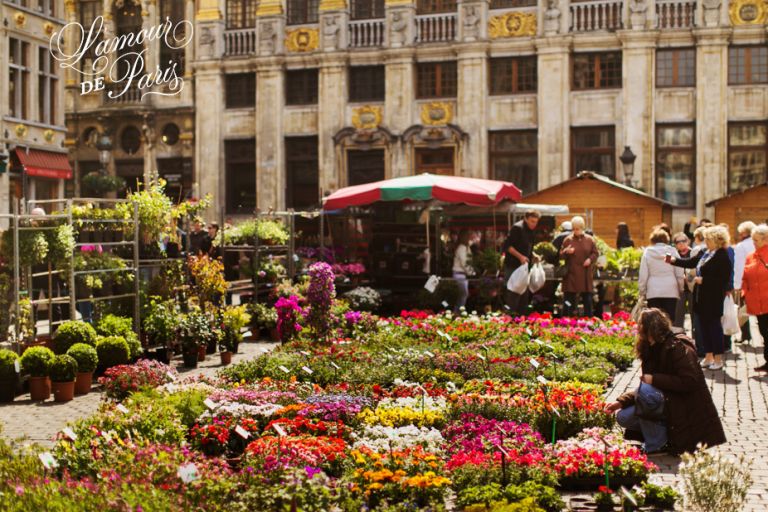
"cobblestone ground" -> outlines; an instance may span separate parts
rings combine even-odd
[[[768,437],[768,374],[753,370],[764,363],[762,342],[759,338],[748,344],[734,343],[732,353],[726,355],[726,365],[723,371],[704,370],[712,395],[721,417],[728,442],[714,450],[733,457],[743,453],[753,459],[752,470],[753,483],[744,512],[768,512],[768,445],[765,441]],[[669,456],[653,456],[653,460],[661,470],[650,478],[654,484],[679,486],[677,471],[680,459]],[[632,368],[618,376],[608,395],[609,402],[626,391],[637,387],[641,374],[637,361]]]
[[[56,403],[51,399],[41,402],[32,402],[28,394],[18,396],[13,403],[0,405],[0,423],[3,427],[2,436],[11,439],[25,438],[25,442],[36,442],[42,445],[49,446],[53,444],[53,438],[69,422],[93,414],[99,408],[103,395],[95,383],[92,392],[87,395],[79,396],[67,403]],[[172,363],[182,376],[197,375],[213,376],[221,367],[219,357],[215,354],[207,357],[205,362],[200,362],[198,369],[187,369],[181,366],[181,360],[177,358]],[[254,358],[264,349],[268,350],[275,346],[275,343],[247,342],[241,344],[238,354],[233,355],[233,363]]]

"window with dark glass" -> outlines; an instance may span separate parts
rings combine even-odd
[[[318,69],[303,69],[301,70],[290,70],[285,72],[286,101],[286,105],[312,105],[317,104],[318,96]]]
[[[257,185],[256,154],[256,139],[240,139],[238,140],[225,140],[226,192],[226,211],[231,214],[252,214],[256,208],[256,189]]]
[[[160,43],[160,64],[163,69],[171,68],[175,63],[176,69],[176,75],[183,76],[185,72],[185,50],[184,43],[186,39],[185,25],[178,23],[185,19],[184,8],[184,3],[177,0],[163,0],[161,4],[160,20],[170,19],[174,24],[173,33],[166,38],[163,38]]]
[[[429,62],[417,64],[417,99],[440,98],[455,98],[457,94],[457,67],[456,62]]]
[[[457,4],[456,0],[417,0],[417,14],[431,14],[442,13],[455,12],[457,8]]]
[[[319,174],[318,151],[318,140],[316,136],[307,137],[286,137],[285,142],[286,166],[286,204],[287,208],[303,209],[316,207],[319,203]]]
[[[765,183],[768,179],[768,125],[764,122],[757,123],[729,123],[728,156],[728,193],[741,191],[761,183]]]
[[[113,8],[116,28],[116,37],[131,38],[142,29],[142,18],[141,14],[142,6],[130,2],[124,2],[119,5],[115,4]],[[117,77],[129,76],[134,67],[134,63],[138,60],[138,54],[142,49],[141,45],[133,46],[123,45],[118,48],[117,67]],[[146,60],[138,62],[143,66],[138,71],[143,73]],[[117,84],[122,91],[124,84]]]
[[[103,0],[80,0],[77,6],[80,24],[84,27],[86,37],[95,19],[103,14]],[[80,70],[86,72],[92,73],[93,69],[92,64],[96,57],[95,50],[98,44],[101,40],[101,36],[102,32],[100,32],[93,45],[87,48],[80,62]],[[75,41],[75,45],[79,47],[82,42],[79,38]]]
[[[349,68],[349,102],[385,101],[385,66],[355,66]]]
[[[490,90],[490,94],[495,95],[499,95],[536,92],[537,88],[537,59],[534,55],[530,57],[516,57],[494,58],[490,60],[490,71],[489,76]]]
[[[123,131],[120,138],[120,146],[124,153],[131,155],[137,153],[141,145],[141,133],[138,128],[131,126],[127,126]]]
[[[239,29],[252,28],[256,26],[256,16],[257,2],[253,0],[227,0],[227,4],[226,25],[227,29]]]
[[[729,51],[728,76],[728,83],[731,85],[754,84],[761,84],[768,83],[768,47],[764,46],[730,46]]]
[[[193,166],[191,158],[157,158],[158,175],[166,181],[165,194],[176,203],[180,202],[191,197],[193,184]]]
[[[572,60],[572,74],[573,84],[572,86],[574,90],[617,88],[622,87],[622,56],[621,52],[607,52],[603,53],[584,53],[574,54]]]
[[[492,9],[502,9],[524,7],[529,7],[537,5],[536,0],[491,0],[490,7]]]
[[[172,146],[178,143],[180,136],[180,131],[177,125],[173,123],[169,123],[163,127],[161,138],[164,143],[169,146]]]
[[[385,179],[385,153],[383,149],[373,149],[365,151],[359,150],[347,150],[348,186],[358,185],[380,181]]]
[[[571,152],[572,172],[574,176],[582,171],[590,171],[615,179],[616,154],[615,149],[615,127],[610,125],[605,127],[594,127],[572,128]]]
[[[515,130],[513,131],[498,131],[489,133],[489,155],[491,179],[511,182],[521,189],[524,196],[536,191],[538,187],[538,163],[537,130]]]
[[[351,5],[351,17],[353,20],[374,19],[378,19],[385,18],[385,0],[352,0]]]
[[[28,119],[28,102],[30,69],[29,64],[29,43],[13,38],[9,38],[9,104],[8,115],[15,118],[22,119]]]
[[[319,0],[287,0],[287,24],[290,25],[307,24],[318,23]]]
[[[657,196],[677,206],[691,208],[695,206],[695,129],[693,125],[657,125],[656,130],[657,141],[656,146],[656,182]]]
[[[695,60],[695,50],[692,48],[678,48],[672,49],[656,50],[656,83],[657,87],[686,87],[695,86],[696,79]]]
[[[36,4],[35,7],[38,12],[43,14],[47,16],[54,16],[55,0],[36,0]]]
[[[237,74],[225,74],[225,105],[227,109],[242,108],[251,108],[255,107],[256,97],[256,73],[239,73]]]
[[[38,120],[43,123],[48,124],[56,124],[56,118],[58,82],[58,78],[56,74],[56,65],[53,57],[47,47],[38,47]]]

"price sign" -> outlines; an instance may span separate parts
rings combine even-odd
[[[477,354],[476,352],[477,357],[483,361],[486,361],[486,357],[478,352]]]
[[[166,374],[167,376],[170,381],[175,381],[176,379],[176,375],[170,371],[167,371]]]
[[[312,369],[307,366],[302,366],[301,369],[306,373],[310,375],[314,373]]]
[[[505,449],[503,446],[500,445],[495,448],[499,449],[497,450],[503,454],[508,457],[509,455],[509,454]]]
[[[552,411],[558,418],[561,417],[560,412],[559,414],[559,409],[555,406],[551,406]]]
[[[450,305],[446,301],[442,301],[441,303],[444,308],[448,308]]]
[[[288,374],[290,373],[290,370],[283,365],[280,365],[278,368],[285,373]]]
[[[440,277],[439,277],[435,275],[431,275],[428,279],[424,286],[425,289],[431,293],[434,293],[440,281]]]
[[[544,385],[547,385],[549,381],[543,376],[542,375],[538,375],[536,379],[538,382]]]
[[[170,383],[165,386],[166,388],[169,393],[173,393],[175,392],[177,388],[175,384]]]
[[[179,467],[177,473],[178,477],[185,483],[190,483],[198,479],[199,477],[197,468],[195,464],[190,462],[190,463],[180,466]]]
[[[248,330],[242,333],[242,334],[244,338],[249,338],[253,336],[253,335],[252,331]]]
[[[277,424],[273,424],[272,427],[280,437],[285,437],[287,434],[283,428],[279,425]]]
[[[306,357],[310,357],[311,354],[309,352],[305,351],[300,351],[299,353],[305,356]]]
[[[21,371],[19,359],[16,359],[14,362],[14,368],[16,373],[20,375]]]
[[[620,489],[620,490],[625,499],[627,499],[633,506],[637,507],[638,505],[637,501],[634,495],[627,490],[623,485]]]
[[[45,468],[50,470],[58,467],[58,464],[51,452],[43,452],[38,455]]]
[[[332,362],[329,364],[336,370],[340,370],[340,368],[336,363]]]
[[[208,409],[212,410],[216,408],[216,403],[209,398],[207,398],[204,400],[204,404]]]
[[[129,412],[128,408],[126,407],[121,403],[116,406],[117,410],[125,414],[128,414]]]
[[[63,434],[71,440],[74,441],[77,439],[77,435],[75,433],[70,427],[65,427],[62,431]]]
[[[530,358],[529,361],[531,365],[532,366],[536,369],[538,369],[540,367],[540,363],[535,359],[534,358]]]
[[[250,437],[250,433],[242,427],[243,426],[238,425],[235,430],[235,431],[238,435],[244,439],[248,439]]]
[[[435,354],[425,349],[424,354],[431,358],[435,357]]]

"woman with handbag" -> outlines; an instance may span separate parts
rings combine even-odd
[[[755,247],[755,251],[747,256],[744,267],[741,288],[748,314],[756,316],[760,333],[763,339],[764,346],[763,353],[766,363],[755,369],[759,371],[768,371],[768,225],[762,224],[752,229],[752,237]]]
[[[699,443],[714,446],[726,442],[722,426],[697,357],[692,341],[683,334],[674,334],[669,317],[659,309],[651,308],[642,312],[638,326],[638,336],[635,346],[636,353],[642,364],[641,382],[637,390],[623,394],[613,403],[606,405],[606,412],[617,413],[617,422],[626,429],[628,438],[643,439],[646,452],[650,454],[667,452],[674,454],[694,451]]]

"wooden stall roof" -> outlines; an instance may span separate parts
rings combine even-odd
[[[765,205],[765,198],[768,193],[768,182],[765,182],[744,190],[732,193],[712,201],[706,203],[706,207],[715,207],[720,206],[726,203],[734,203],[739,202],[738,206],[745,204],[751,205],[753,204],[762,206]]]
[[[714,220],[718,223],[724,223],[728,225],[733,237],[739,224],[748,220],[759,224],[768,221],[768,181],[739,192],[735,192],[707,203],[707,207],[714,207],[715,211]]]
[[[593,224],[592,228],[596,235],[606,240],[610,245],[615,242],[615,229],[618,222],[622,221],[628,224],[632,235],[638,245],[644,244],[650,230],[653,226],[662,222],[670,223],[672,204],[663,200],[590,171],[582,171],[578,175],[550,187],[531,194],[524,198],[524,202],[567,204],[572,211],[593,211]],[[558,221],[567,220],[567,217],[558,217]]]

